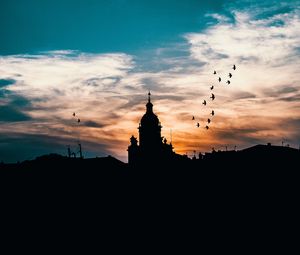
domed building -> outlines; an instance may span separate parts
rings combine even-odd
[[[163,140],[161,133],[162,126],[157,116],[153,111],[153,105],[151,102],[151,94],[149,91],[148,96],[148,101],[146,105],[146,112],[141,119],[138,129],[139,131],[139,145],[137,139],[133,135],[130,139],[131,143],[128,148],[128,164],[137,164],[143,162],[149,162],[165,160],[169,160],[177,155],[173,150],[172,143],[168,144],[166,139]]]

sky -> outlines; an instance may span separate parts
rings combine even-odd
[[[42,154],[55,153],[66,154],[68,144],[73,151],[77,151],[77,140],[81,142],[85,157],[112,155],[126,162],[130,135],[138,136],[138,124],[145,111],[148,90],[151,91],[154,110],[163,125],[162,135],[170,141],[172,131],[172,143],[177,153],[192,155],[194,150],[200,152],[236,147],[240,149],[269,142],[275,145],[287,144],[299,149],[300,140],[300,1],[263,1],[241,0],[237,1],[155,0],[58,0],[5,0],[0,2],[0,161],[13,162],[32,159]],[[209,130],[204,129],[208,117],[212,119]],[[226,84],[229,71],[233,74],[230,85]],[[215,100],[210,100],[212,84],[214,88]],[[211,109],[215,111],[215,116],[210,116]],[[207,106],[202,105],[203,100],[207,100]],[[233,64],[237,66],[236,70],[231,69]],[[222,82],[216,81],[220,75]],[[76,112],[76,119],[71,115]],[[196,127],[198,121],[201,127]]]

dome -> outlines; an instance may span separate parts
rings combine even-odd
[[[158,118],[153,112],[151,113],[146,112],[143,116],[141,120],[141,125],[143,126],[147,126],[152,125],[150,126],[155,126],[159,125],[159,120]]]
[[[151,95],[149,91],[148,97],[149,95],[148,102],[146,105],[146,112],[143,116],[141,120],[141,125],[144,126],[158,126],[159,124],[159,120],[157,116],[153,113],[153,104],[151,102],[150,95]]]

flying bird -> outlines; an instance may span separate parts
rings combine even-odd
[[[199,128],[200,126],[199,121],[196,126]]]
[[[73,114],[74,118],[76,114],[75,113],[74,111]]]
[[[212,110],[211,115],[214,116],[214,110]]]
[[[229,76],[230,79],[232,76],[232,74],[230,72],[228,76]]]
[[[214,75],[218,73],[214,70],[213,75],[214,73]]]
[[[192,120],[195,120],[195,117],[193,115]]]
[[[205,128],[208,130],[209,128],[209,126],[207,124]]]
[[[233,70],[236,70],[236,67],[234,63],[233,68]]]
[[[210,90],[213,90],[214,88],[214,86],[212,86],[211,85]]]
[[[207,119],[208,124],[212,121],[208,118],[208,121]]]
[[[228,79],[226,83],[229,85],[230,83],[230,81]]]
[[[78,119],[77,122],[80,123],[80,119]]]
[[[202,104],[205,105],[206,105],[206,100],[204,100]]]
[[[213,93],[210,98],[213,100],[215,99],[215,95]]]
[[[221,82],[221,77],[220,78],[219,76],[218,81]]]

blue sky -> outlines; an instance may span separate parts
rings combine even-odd
[[[295,147],[299,147],[300,113],[299,75],[300,65],[300,1],[165,1],[141,1],[126,0],[104,1],[89,0],[81,1],[36,1],[32,0],[22,1],[1,1],[0,29],[1,33],[0,54],[0,159],[9,162],[28,159],[48,152],[66,153],[66,146],[71,145],[75,149],[77,139],[81,140],[87,156],[100,156],[112,154],[126,161],[126,148],[131,134],[137,135],[138,122],[143,113],[147,90],[152,91],[155,108],[164,127],[163,135],[169,139],[170,128],[173,130],[173,143],[177,152],[208,151],[213,147],[221,149],[236,145],[241,148],[268,141],[278,145],[283,141]],[[193,114],[202,125],[213,108],[217,113],[208,133],[204,128],[197,129],[190,119]],[[210,97],[209,87],[215,84],[216,101],[209,103],[208,107],[202,108],[202,101]],[[233,63],[238,66],[230,86],[224,85]],[[72,116],[74,110],[81,119],[81,126],[77,126]],[[219,85],[211,72],[216,69],[223,82]]]
[[[114,52],[123,52],[132,53],[149,48],[159,47],[171,41],[181,40],[181,34],[205,28],[206,22],[203,18],[207,12],[221,11],[225,1],[177,1],[165,0],[149,1],[127,0],[104,1],[90,0],[50,0],[41,1],[33,0],[1,1],[1,21],[0,25],[2,36],[1,54],[15,54],[32,53],[51,50],[68,49],[99,53]]]

